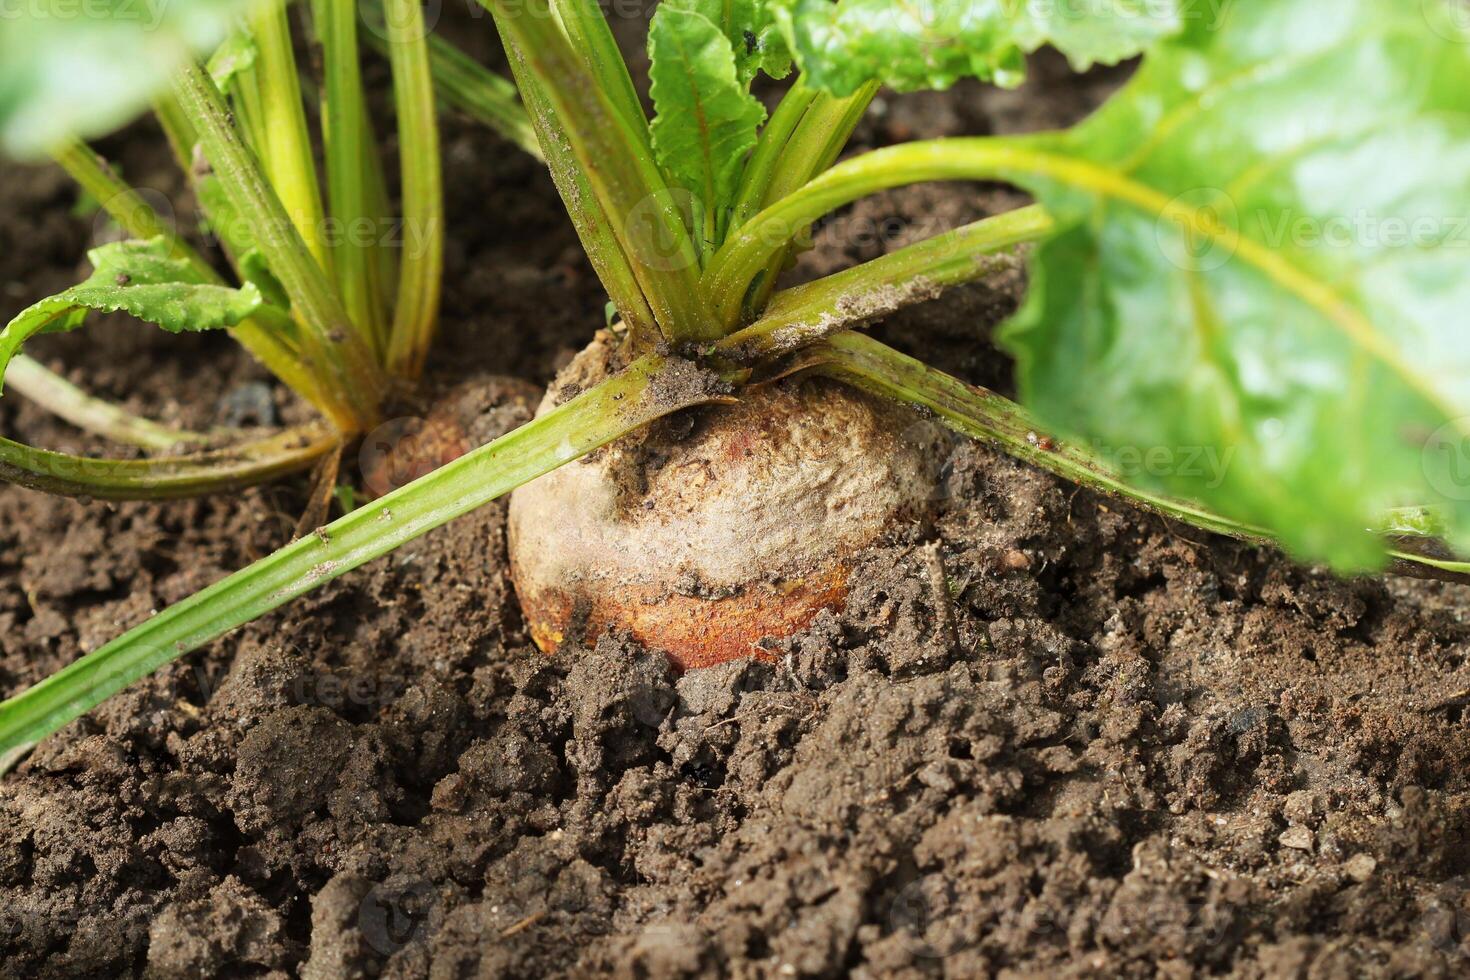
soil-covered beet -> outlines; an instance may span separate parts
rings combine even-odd
[[[796,376],[745,387],[736,401],[683,413],[536,480],[512,493],[508,509],[507,554],[522,614],[536,646],[553,654],[575,633],[582,645],[595,644],[603,632],[618,631],[665,654],[682,671],[755,656],[774,660],[776,643],[810,626],[821,611],[844,608],[857,554],[886,540],[895,525],[925,521],[936,495],[949,434],[943,427],[887,401],[824,378]],[[552,381],[537,414],[551,412],[573,393],[595,385],[623,366],[615,337],[604,330]]]
[[[862,557],[850,603],[782,645],[775,663],[744,661],[676,677],[663,657],[615,636],[547,658],[531,646],[506,575],[504,505],[490,505],[163,670],[46,742],[0,782],[0,977],[979,976],[1461,977],[1470,972],[1469,593],[1436,583],[1344,581],[1105,502],[976,444],[958,443],[949,457],[933,526],[903,531]],[[17,691],[148,615],[286,541],[305,501],[304,479],[223,499],[109,506],[0,490],[0,691]],[[542,386],[599,323],[602,299],[543,173],[488,134],[456,124],[447,133],[452,237],[439,380],[457,385],[479,441],[528,419]],[[111,319],[37,347],[98,390],[161,417],[202,425],[241,411],[280,412],[288,403],[223,337],[162,337]],[[75,277],[93,222],[68,215],[75,196],[52,171],[6,168],[0,186],[4,314]],[[1022,94],[956,93],[893,101],[862,128],[861,142],[1064,123],[1095,103],[1109,79],[1072,80],[1049,61]],[[886,193],[830,221],[801,269],[808,276],[875,254],[896,240],[1014,205],[1014,194],[961,185]],[[1004,387],[1007,369],[986,338],[1022,288],[1018,272],[947,295],[879,326],[880,336],[976,381]],[[0,427],[27,440],[96,448],[9,395],[0,402]],[[167,172],[148,132],[109,144],[143,184]]]

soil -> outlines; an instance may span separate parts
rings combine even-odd
[[[490,505],[159,672],[44,743],[0,782],[0,977],[1023,976],[1445,977],[1470,975],[1470,594],[1455,586],[1394,580],[1348,582],[1103,501],[974,443],[953,449],[933,523],[905,528],[863,557],[851,603],[781,646],[777,663],[740,662],[676,677],[664,657],[615,636],[547,658],[532,648],[506,576],[504,505]],[[305,478],[234,496],[165,504],[100,505],[0,489],[0,691],[16,692],[159,609],[287,541],[306,500]],[[447,128],[452,233],[437,383],[459,385],[481,441],[528,419],[541,387],[601,323],[603,299],[543,172],[491,135],[463,123]],[[35,348],[96,391],[158,417],[201,426],[243,411],[290,416],[290,402],[222,336],[165,337],[112,318]],[[0,184],[3,315],[76,278],[95,226],[54,171],[6,167]],[[1025,91],[889,99],[864,126],[857,143],[1066,124],[1097,103],[1117,74],[1076,80],[1046,59]],[[881,194],[830,221],[796,274],[815,275],[873,255],[906,236],[1016,205],[1014,193],[965,184]],[[1014,271],[890,318],[877,334],[971,380],[1005,388],[1009,369],[987,338],[1023,287]],[[178,190],[152,133],[141,127],[104,145],[137,183]],[[100,448],[11,396],[0,401],[2,431],[43,445]]]

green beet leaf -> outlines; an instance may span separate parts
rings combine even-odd
[[[731,41],[722,28],[704,14],[687,6],[665,3],[658,8],[649,31],[651,94],[656,112],[651,124],[653,148],[660,164],[677,184],[693,196],[692,213],[697,226],[721,213],[733,200],[743,159],[757,141],[758,129],[766,116],[762,105],[747,91],[748,77],[742,80]]]
[[[1186,34],[1152,50],[1138,73],[1101,111],[1072,131],[1025,140],[1014,178],[1038,194],[1058,222],[1058,234],[1036,252],[1028,304],[1005,332],[1028,404],[1063,434],[1089,443],[1136,483],[1192,496],[1238,519],[1273,530],[1294,554],[1352,571],[1380,565],[1383,545],[1367,529],[1390,506],[1430,504],[1442,511],[1455,544],[1470,545],[1470,235],[1470,44],[1424,4],[1374,0],[1338,0],[1328,12],[1318,0],[1226,0],[1218,22],[1192,21]]]
[[[1018,84],[1023,76],[1025,55],[1049,44],[1063,52],[1078,71],[1096,64],[1113,64],[1143,52],[1152,44],[1179,31],[1187,0],[837,0],[771,0],[774,14],[808,83],[846,96],[868,81],[881,81],[899,90],[942,89],[967,76],[1008,86]],[[1212,5],[1193,5],[1202,16]]]
[[[258,310],[263,302],[259,288],[249,283],[239,289],[205,283],[187,260],[170,254],[170,243],[162,237],[146,241],[128,241],[102,246],[88,253],[95,270],[86,281],[24,309],[0,331],[0,378],[6,366],[30,337],[43,332],[59,332],[79,328],[88,312],[124,312],[174,333],[231,327]]]
[[[746,88],[759,70],[776,79],[785,78],[791,71],[791,56],[770,0],[663,0],[662,6],[686,10],[701,14],[725,33],[734,54],[737,73],[742,85]]]
[[[22,157],[43,154],[69,135],[98,136],[124,123],[143,108],[182,63],[222,42],[238,13],[249,8],[250,0],[91,0],[29,0],[5,15],[0,30],[0,149]]]

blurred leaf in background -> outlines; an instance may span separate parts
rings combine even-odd
[[[0,151],[23,158],[40,156],[68,135],[96,136],[121,126],[142,110],[175,68],[188,58],[203,54],[223,40],[235,18],[254,0],[0,0]]]

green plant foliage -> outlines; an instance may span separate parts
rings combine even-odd
[[[661,8],[679,8],[699,13],[720,28],[727,38],[734,54],[738,76],[742,85],[748,87],[759,70],[776,79],[787,77],[792,68],[791,55],[777,20],[775,11],[769,0],[663,0]]]
[[[703,13],[685,6],[665,2],[659,6],[651,25],[649,39],[651,90],[656,112],[651,124],[652,145],[659,163],[675,182],[693,196],[696,226],[702,224],[705,215],[719,212],[732,201],[745,155],[757,143],[758,129],[766,116],[763,107],[747,90],[750,77],[740,78],[735,51],[725,31]]]
[[[1013,177],[1036,192],[1058,223],[1059,233],[1036,253],[1029,303],[1004,336],[1018,358],[1023,396],[1044,421],[1115,454],[1132,446],[1138,483],[1193,497],[1243,521],[1269,528],[1296,554],[1352,570],[1381,565],[1384,544],[1368,531],[1379,513],[1395,505],[1432,503],[1444,509],[1453,542],[1470,546],[1470,486],[1454,466],[1470,427],[1470,352],[1462,322],[1470,303],[1470,133],[1470,45],[1430,26],[1419,3],[1341,0],[1327,14],[1318,0],[1233,0],[1216,25],[1193,21],[1186,35],[1153,48],[1137,76],[1096,115],[1067,134],[1034,138]],[[1227,464],[1213,480],[1186,460],[1207,450]]]
[[[255,67],[259,55],[258,46],[245,25],[240,24],[210,56],[207,65],[208,72],[222,94],[230,94],[238,75]]]
[[[7,11],[0,26],[0,149],[18,156],[38,156],[71,135],[97,135],[121,125],[144,107],[178,66],[222,41],[235,17],[249,6],[251,0],[179,0],[175,2],[145,2],[141,0],[30,0]]]
[[[202,230],[214,235],[233,260],[241,279],[255,285],[268,303],[284,310],[290,310],[289,298],[279,281],[271,272],[248,223],[239,213],[219,177],[212,171],[195,176],[194,189],[203,216]]]
[[[82,324],[88,312],[124,312],[171,332],[194,331],[230,327],[256,312],[264,302],[258,287],[248,283],[240,290],[207,283],[187,259],[170,254],[171,242],[161,237],[146,242],[128,241],[103,246],[88,253],[95,270],[88,280],[22,310],[0,333],[0,378],[6,365],[30,337],[40,333],[73,330]]]
[[[1008,86],[1018,84],[1024,75],[1024,55],[1050,44],[1063,52],[1078,71],[1096,64],[1113,64],[1143,52],[1150,44],[1178,32],[1182,23],[1185,0],[860,0],[771,0],[773,12],[808,83],[841,95],[851,94],[866,82],[881,81],[899,90],[942,89],[967,76]]]

